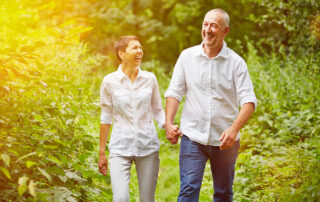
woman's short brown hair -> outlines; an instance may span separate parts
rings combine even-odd
[[[131,40],[136,40],[140,42],[138,37],[133,35],[126,35],[128,36],[123,36],[118,39],[114,44],[114,48],[116,55],[121,62],[121,59],[118,52],[119,52],[119,50],[125,51],[128,45]]]

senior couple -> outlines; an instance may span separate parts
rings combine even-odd
[[[181,136],[179,161],[180,173],[180,189],[178,200],[191,202],[198,201],[203,176],[206,163],[209,158],[214,185],[214,201],[232,201],[233,195],[232,187],[234,176],[236,158],[238,154],[240,133],[239,132],[256,108],[256,98],[245,61],[227,46],[223,39],[229,33],[229,16],[223,9],[213,9],[206,14],[203,21],[201,34],[203,40],[201,44],[184,50],[179,57],[175,66],[170,84],[165,94],[166,100],[165,114],[163,110],[157,80],[154,74],[140,69],[143,52],[138,38],[134,36],[124,36],[115,42],[115,52],[121,63],[117,71],[107,75],[103,80],[100,92],[101,114],[99,166],[100,172],[105,176],[109,168],[114,202],[129,202],[129,185],[131,164],[135,163],[138,178],[141,202],[154,202],[159,168],[159,142],[153,119],[157,120],[158,126],[166,129],[166,137],[172,144],[176,144]],[[173,123],[180,101],[185,95],[185,102],[181,118],[180,128]],[[113,123],[113,127],[109,144],[109,165],[105,150],[110,128]]]

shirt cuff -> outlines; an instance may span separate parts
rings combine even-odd
[[[257,100],[255,96],[251,95],[250,96],[246,96],[246,97],[241,99],[240,103],[241,107],[245,104],[248,103],[253,103],[256,110],[257,104]]]
[[[159,121],[158,126],[158,128],[165,129],[164,126],[165,122],[166,121],[163,120]]]
[[[172,97],[176,99],[180,102],[181,102],[183,95],[184,94],[176,90],[170,89],[169,89],[165,92],[165,96],[164,96],[165,98],[170,97]]]
[[[112,118],[113,118],[111,113],[106,113],[102,112],[100,118],[100,124],[112,124]]]

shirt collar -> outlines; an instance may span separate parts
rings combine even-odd
[[[122,65],[120,64],[117,71],[118,73],[119,79],[121,80],[125,78],[125,77],[129,78],[128,77],[122,70]],[[144,76],[144,73],[143,72],[140,68],[140,66],[138,66],[138,73],[137,78]]]
[[[227,58],[228,58],[228,53],[227,44],[224,40],[223,43],[223,45],[221,50],[218,54],[218,55],[213,58],[216,58],[220,57]],[[209,57],[205,54],[203,46],[204,42],[202,41],[203,42],[199,45],[199,49],[197,51],[197,55],[200,56]]]

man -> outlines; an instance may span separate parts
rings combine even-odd
[[[179,57],[175,66],[170,85],[165,94],[166,100],[166,132],[167,138],[172,144],[176,144],[178,140],[178,136],[182,133],[179,158],[180,170],[180,179],[181,183],[178,201],[188,201],[193,202],[199,200],[199,195],[206,162],[209,158],[214,184],[214,201],[232,201],[233,194],[232,187],[233,183],[236,158],[238,154],[240,131],[253,112],[257,103],[252,84],[245,61],[233,51],[227,47],[224,38],[229,32],[229,16],[223,9],[213,9],[206,14],[203,21],[202,30],[202,36],[203,42],[199,45],[184,50]],[[181,132],[174,126],[174,118],[178,109],[179,103],[185,94],[185,103],[181,118],[180,128]],[[239,106],[242,107],[239,113]]]

